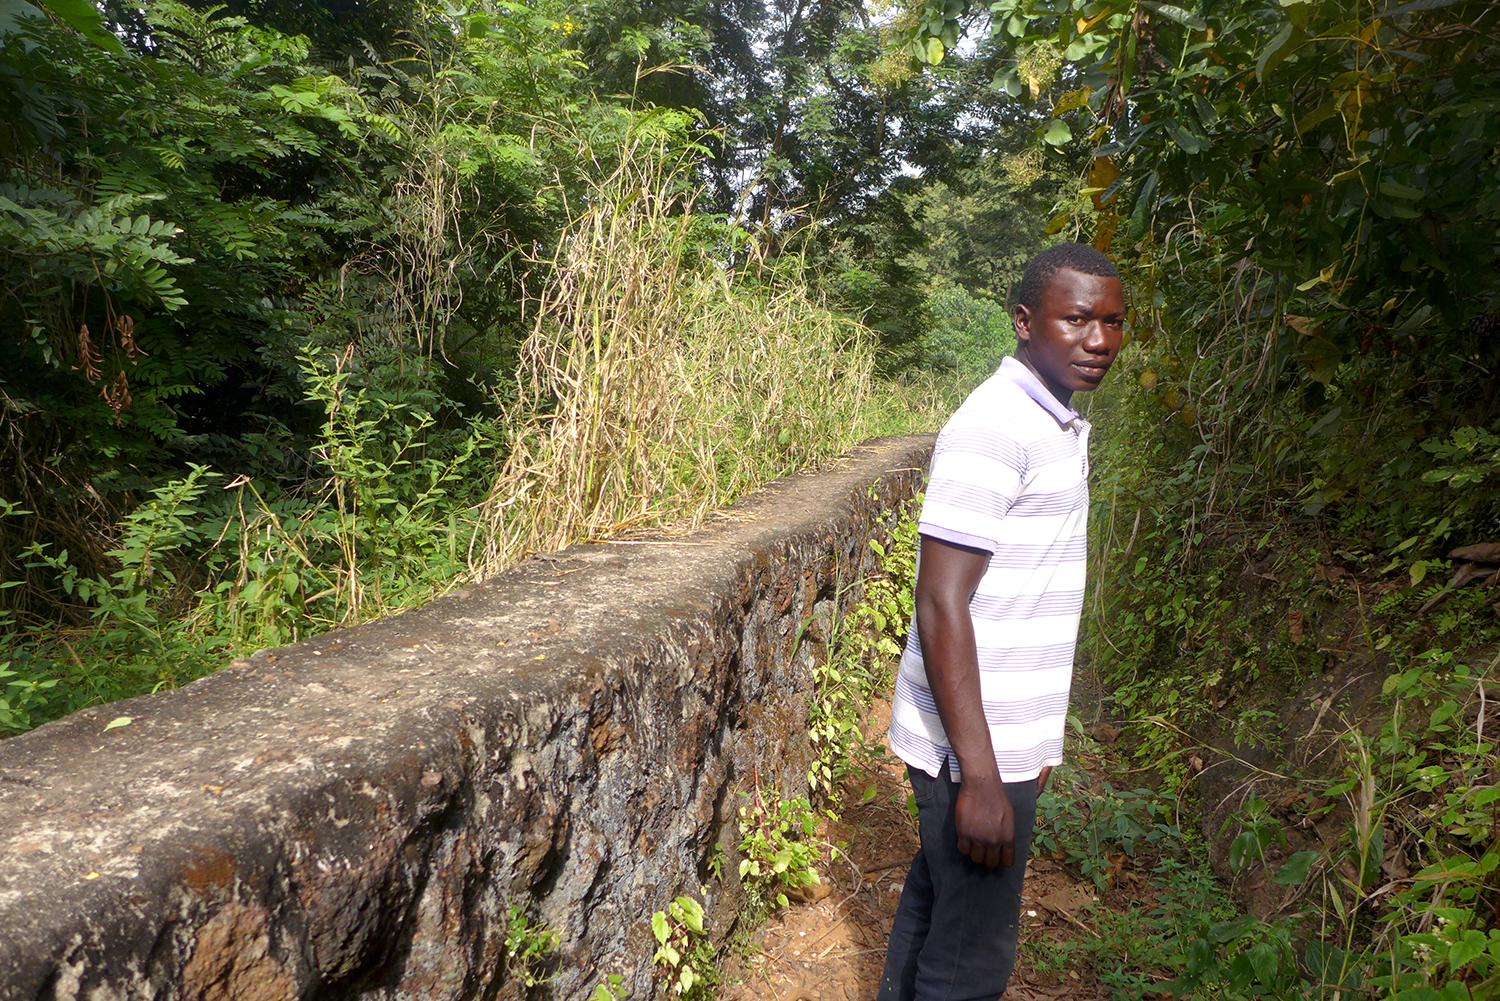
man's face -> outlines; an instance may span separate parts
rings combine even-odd
[[[1097,388],[1120,350],[1123,332],[1124,306],[1122,287],[1118,278],[1084,274],[1070,269],[1058,269],[1047,284],[1036,308],[1018,305],[1015,312],[1015,330],[1022,347],[1021,358],[1060,401],[1067,403],[1073,392],[1087,392]]]

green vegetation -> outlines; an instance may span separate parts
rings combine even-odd
[[[1120,256],[1131,289],[1133,350],[1126,370],[1157,405],[1136,399],[1133,429],[1165,448],[1153,470],[1202,488],[1183,527],[1183,547],[1224,518],[1286,516],[1295,509],[1413,569],[1495,524],[1486,482],[1493,461],[1500,288],[1495,232],[1500,203],[1499,119],[1491,112],[1500,84],[1497,10],[1479,2],[1418,3],[1390,6],[1337,0],[1171,5],[1105,0],[1066,4],[1006,0],[991,7],[993,43],[1010,58],[995,82],[1036,108],[1035,142],[1082,151],[1074,196],[1059,199],[1048,230],[1088,239]],[[942,56],[925,43],[956,29],[963,5],[930,4],[909,35],[916,51]],[[1170,420],[1183,425],[1177,435],[1154,430]]]
[[[539,922],[534,922],[527,914],[527,902],[517,901],[510,906],[505,938],[506,962],[509,975],[516,978],[529,989],[551,978],[547,958],[559,941],[558,934]]]
[[[940,64],[966,26],[984,24],[999,58],[995,85],[1033,109],[1032,141],[1072,164],[1074,182],[1057,196],[1047,230],[1091,241],[1118,258],[1131,300],[1130,346],[1089,412],[1100,431],[1085,649],[1137,763],[1173,793],[1193,791],[1204,766],[1241,769],[1234,810],[1212,849],[1229,875],[1260,873],[1283,893],[1269,921],[1179,901],[1196,918],[1117,929],[1121,996],[1152,990],[1199,996],[1486,998],[1500,996],[1500,939],[1493,902],[1500,889],[1492,695],[1500,634],[1489,592],[1444,586],[1452,546],[1495,540],[1497,512],[1488,486],[1494,465],[1500,290],[1496,232],[1500,201],[1500,8],[1478,2],[1380,4],[1342,0],[1170,4],[1130,0],[1002,0],[980,12],[966,4],[923,0],[902,25],[908,52]],[[1362,673],[1388,679],[1383,693],[1340,709],[1330,693],[1303,719],[1289,697],[1322,677],[1350,683]],[[1099,838],[1121,836],[1091,816],[1067,855],[1084,874],[1100,873]],[[1152,824],[1124,809],[1108,811],[1133,832]],[[1306,745],[1318,733],[1342,734],[1331,747]],[[1275,802],[1249,790],[1276,787]]]
[[[870,700],[890,688],[896,661],[910,621],[917,539],[916,524],[909,512],[897,511],[889,517],[887,542],[871,541],[873,564],[859,583],[860,598],[838,621],[823,624],[829,631],[824,663],[814,662],[819,694],[809,720],[817,756],[808,777],[813,797],[784,797],[755,784],[738,811],[737,879],[743,894],[737,938],[717,950],[707,928],[701,903],[682,895],[651,918],[658,971],[674,994],[698,999],[714,997],[724,969],[742,950],[745,935],[768,915],[799,900],[817,899],[809,891],[823,882],[817,866],[847,860],[843,844],[830,844],[819,835],[822,822],[836,822],[849,795],[867,801],[876,794],[868,779],[883,752],[883,733],[865,733]],[[719,846],[708,866],[714,881],[723,879],[724,850]],[[618,994],[618,986],[600,985],[595,995],[602,1001]]]
[[[741,859],[738,875],[749,899],[748,909],[752,917],[769,911],[772,906],[789,907],[788,892],[819,884],[821,880],[814,864],[822,858],[822,849],[815,839],[818,817],[803,796],[785,800],[775,797],[767,803],[757,788],[753,803],[740,807]]]
[[[590,995],[590,1001],[621,1001],[628,996],[628,992],[624,989],[624,977],[619,974],[608,974],[604,980],[597,984],[594,991]]]
[[[1133,859],[1151,849],[1158,855],[1164,845],[1179,853],[1183,835],[1176,822],[1175,812],[1150,789],[1116,790],[1108,781],[1101,781],[1096,789],[1084,783],[1067,764],[1056,768],[1047,788],[1038,798],[1036,833],[1033,843],[1037,852],[1059,856],[1081,875],[1091,880],[1099,892],[1107,889],[1111,869],[1109,857],[1116,850]]]
[[[1116,790],[1104,779],[1093,780],[1075,765],[1067,762],[1054,771],[1048,790],[1040,796],[1032,855],[1059,858],[1106,896],[1125,865],[1150,882],[1149,906],[1096,907],[1087,915],[1090,934],[1072,936],[1038,951],[1033,946],[1031,959],[1038,974],[1059,975],[1070,969],[1089,969],[1111,997],[1141,997],[1145,992],[1172,993],[1197,962],[1198,942],[1205,933],[1213,942],[1237,941],[1236,911],[1212,873],[1204,840],[1179,823],[1177,804],[1150,789]],[[1081,733],[1074,736],[1073,757],[1097,761],[1097,747]]]
[[[119,40],[79,5],[40,8],[0,24],[7,138],[0,145],[0,264],[11,292],[0,304],[13,349],[0,354],[0,672],[0,732],[17,732],[80,707],[184,683],[243,653],[406,607],[538,550],[669,518],[696,518],[764,480],[820,462],[868,435],[932,427],[975,370],[962,330],[947,332],[941,361],[889,382],[889,352],[922,356],[922,330],[862,324],[889,283],[854,266],[852,238],[769,208],[771,222],[755,223],[706,174],[716,137],[696,110],[601,89],[624,65],[643,94],[708,42],[643,34],[566,8],[395,7],[378,42],[334,59],[347,38],[294,5],[257,6],[256,15],[165,2],[106,12]],[[906,295],[923,318],[921,284],[907,274]]]
[[[718,980],[714,949],[706,928],[703,906],[690,896],[679,896],[669,904],[667,911],[654,912],[651,921],[651,928],[658,945],[653,961],[660,966],[674,995],[693,1000],[713,997]]]
[[[809,723],[809,739],[816,756],[808,774],[808,784],[815,797],[836,803],[845,782],[869,770],[874,759],[884,753],[883,734],[867,740],[864,727],[872,698],[888,689],[914,612],[913,594],[918,537],[914,518],[894,520],[887,543],[871,539],[870,546],[877,562],[877,570],[861,583],[862,598],[834,629],[826,658],[813,663],[817,692]]]
[[[1240,913],[1211,869],[1208,845],[1175,822],[1181,802],[1146,789],[1120,794],[1101,782],[1090,788],[1063,769],[1040,805],[1038,848],[1055,855],[1108,894],[1122,855],[1154,883],[1155,907],[1098,910],[1089,923],[1090,936],[1075,936],[1038,959],[1046,969],[1086,965],[1115,997],[1137,997],[1144,991],[1179,996],[1326,998],[1338,997],[1491,998],[1500,982],[1500,935],[1494,930],[1492,904],[1496,869],[1494,747],[1463,720],[1465,705],[1483,693],[1473,672],[1433,649],[1410,670],[1390,676],[1384,690],[1395,699],[1373,738],[1356,725],[1342,730],[1342,756],[1329,779],[1306,778],[1300,807],[1290,812],[1253,797],[1227,819],[1227,866],[1233,874],[1258,869],[1286,893],[1276,916],[1263,919]],[[1325,834],[1318,847],[1288,852],[1287,831],[1310,822]],[[1162,749],[1137,743],[1136,754],[1149,760]],[[1189,739],[1169,754],[1207,750]]]

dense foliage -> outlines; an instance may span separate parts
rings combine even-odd
[[[1432,580],[1453,545],[1494,540],[1498,515],[1490,488],[1500,431],[1500,268],[1496,268],[1500,180],[1500,8],[1477,2],[1298,0],[1247,3],[1000,0],[982,11],[928,0],[907,30],[909,51],[938,62],[969,18],[981,19],[1006,54],[995,85],[1038,109],[1034,142],[1086,153],[1071,196],[1058,199],[1048,229],[1090,240],[1120,260],[1133,304],[1130,347],[1091,412],[1102,430],[1088,647],[1139,762],[1183,788],[1206,759],[1244,770],[1240,808],[1226,822],[1227,871],[1286,887],[1273,920],[1208,914],[1179,924],[1149,967],[1122,955],[1138,987],[1202,996],[1494,998],[1500,991],[1493,713],[1497,628],[1490,594]],[[1270,764],[1256,750],[1296,748],[1313,736],[1287,697],[1320,677],[1354,678],[1362,671],[1389,678],[1377,697],[1327,721],[1342,736],[1306,761]],[[1293,852],[1286,839],[1293,827],[1317,836]],[[1248,788],[1276,788],[1277,803],[1248,796]]]
[[[765,181],[737,176],[744,159],[725,160],[727,118],[773,115],[755,93],[705,92],[690,59],[770,32],[774,9],[742,10],[715,35],[664,10],[374,5],[338,9],[294,4],[105,6],[49,0],[0,22],[0,217],[6,351],[0,353],[0,622],[5,634],[0,726],[17,730],[80,706],[183,682],[221,663],[228,652],[276,643],[413,603],[534,549],[677,514],[695,516],[755,483],[835,453],[863,435],[912,426],[952,380],[980,377],[986,350],[950,318],[979,310],[990,348],[1007,332],[989,288],[965,271],[938,289],[904,254],[952,224],[940,209],[923,216],[885,186],[908,148],[946,146],[932,118],[922,138],[896,140],[850,185],[797,212],[784,199],[767,208]],[[787,50],[834,22],[853,73],[880,58],[878,29],[843,16],[787,25]],[[804,148],[780,171],[782,190],[806,193],[820,162]],[[803,114],[824,85],[797,73],[782,93]],[[909,72],[896,87],[910,116],[935,89]],[[914,376],[871,393],[877,356]],[[875,224],[854,210],[871,197],[884,207]],[[946,324],[927,337],[928,295]],[[873,264],[854,244],[888,248]],[[828,136],[869,131],[848,121]]]
[[[308,476],[311,442],[324,417],[309,394],[306,356],[348,354],[343,369],[354,384],[395,406],[416,407],[439,419],[465,400],[464,377],[513,351],[504,322],[519,310],[511,260],[522,241],[541,239],[557,225],[563,193],[581,157],[573,138],[537,124],[563,121],[574,79],[566,50],[536,48],[549,34],[546,23],[520,20],[492,32],[463,21],[446,24],[469,35],[455,50],[451,30],[398,45],[400,58],[339,77],[312,60],[308,41],[165,2],[145,10],[150,52],[107,52],[73,33],[35,22],[6,37],[7,147],[0,256],[9,293],[1,306],[10,346],[0,366],[6,397],[2,495],[35,513],[26,523],[8,522],[3,555],[14,583],[21,548],[43,541],[69,549],[83,567],[101,565],[99,528],[130,509],[137,497],[192,461],[282,484]],[[601,108],[581,117],[576,128],[622,129]],[[40,599],[27,586],[15,600],[24,609]]]
[[[1224,5],[1004,0],[989,7],[994,38],[1013,58],[995,84],[1050,113],[1036,128],[1037,142],[1088,148],[1091,164],[1078,174],[1078,197],[1060,203],[1049,229],[1077,234],[1117,254],[1128,267],[1142,364],[1134,373],[1204,444],[1217,489],[1201,517],[1229,507],[1259,511],[1294,500],[1312,515],[1328,507],[1343,526],[1382,548],[1428,558],[1493,522],[1495,511],[1482,484],[1494,462],[1500,294],[1496,233],[1500,214],[1500,117],[1500,12],[1485,2],[1374,4],[1329,0]],[[911,42],[919,49],[957,24],[963,9],[930,5]],[[1452,490],[1423,490],[1424,483],[1449,483]]]

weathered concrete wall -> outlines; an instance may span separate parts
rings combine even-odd
[[[791,793],[805,788],[807,698],[829,615],[870,564],[867,541],[921,485],[930,438],[868,442],[837,470],[776,482],[690,535],[641,544],[584,545],[544,558],[405,614],[252,656],[184,689],[81,712],[0,744],[0,998],[272,1000],[299,998],[485,998],[523,995],[518,978],[506,978],[503,943],[509,904],[526,900],[561,939],[555,978],[537,996],[583,998],[606,973],[623,974],[637,999],[653,996],[649,916],[682,891],[708,900],[710,920],[722,929],[734,915],[733,880],[711,881],[707,862],[720,842],[733,853],[738,797],[758,768],[761,783]],[[134,722],[105,731],[105,722],[124,714]]]

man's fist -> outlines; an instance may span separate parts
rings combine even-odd
[[[1014,863],[1015,832],[1014,811],[1002,782],[997,777],[992,779],[972,780],[964,778],[954,807],[959,851],[983,865],[1009,867]]]

